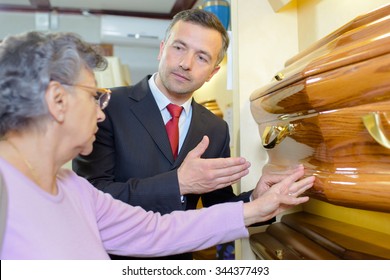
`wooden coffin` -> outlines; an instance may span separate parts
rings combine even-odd
[[[250,97],[252,114],[258,125],[263,147],[268,151],[269,161],[265,168],[275,170],[300,163],[304,164],[307,176],[313,174],[317,177],[314,186],[308,193],[309,196],[338,205],[385,212],[390,212],[390,5],[359,17],[318,42],[286,63],[284,69],[275,75],[272,82],[257,90]]]
[[[327,260],[335,260],[342,259],[355,260],[390,259],[390,245],[388,241],[389,235],[378,232],[311,214],[303,212],[299,212],[282,216],[281,222],[270,225],[265,232],[254,234],[250,236],[250,242],[252,250],[259,259],[302,260],[306,259]]]

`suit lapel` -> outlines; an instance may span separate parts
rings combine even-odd
[[[130,109],[149,134],[157,146],[162,152],[168,160],[172,163],[174,162],[173,156],[171,150],[169,141],[162,118],[159,109],[153,96],[148,85],[148,77],[143,80],[139,83],[133,87],[129,94],[129,98],[134,99],[132,100],[137,101],[131,104]]]
[[[192,117],[189,129],[186,137],[175,164],[180,165],[184,159],[187,154],[201,141],[205,133],[207,126],[207,121],[203,113],[202,107],[192,99]]]

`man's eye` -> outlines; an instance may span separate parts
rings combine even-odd
[[[208,63],[208,59],[207,58],[203,56],[199,56],[198,58],[201,62],[205,62]]]

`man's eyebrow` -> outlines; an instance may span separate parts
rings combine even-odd
[[[212,56],[208,51],[197,49],[196,52],[207,56],[211,61],[212,57]],[[172,44],[180,44],[184,46],[184,47],[188,47],[188,44],[183,41],[179,39],[177,39],[173,41]]]
[[[174,43],[178,44],[176,43],[183,45],[183,46],[187,46],[187,44],[183,41],[179,39],[177,39],[173,41],[172,44],[176,44]]]
[[[211,54],[206,51],[199,50],[201,51],[198,51],[202,54],[206,55],[211,61],[212,57]]]

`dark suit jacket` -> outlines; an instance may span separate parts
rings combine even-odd
[[[228,127],[227,123],[196,102],[192,100],[192,118],[188,133],[176,161],[173,158],[168,138],[160,111],[148,85],[148,76],[139,83],[131,87],[120,87],[112,89],[112,94],[109,106],[105,109],[106,119],[100,124],[92,154],[85,156],[81,156],[73,161],[73,168],[79,175],[88,179],[94,186],[103,191],[109,193],[114,197],[132,205],[138,205],[145,209],[164,214],[177,210],[195,209],[200,195],[186,195],[184,204],[182,203],[178,185],[177,170],[187,154],[191,150],[199,143],[204,135],[208,136],[211,143],[202,157],[209,158],[230,157],[230,152]],[[251,192],[242,193],[238,197],[234,194],[231,186],[222,189],[201,195],[203,205],[208,206],[223,202],[243,200],[248,201]]]

